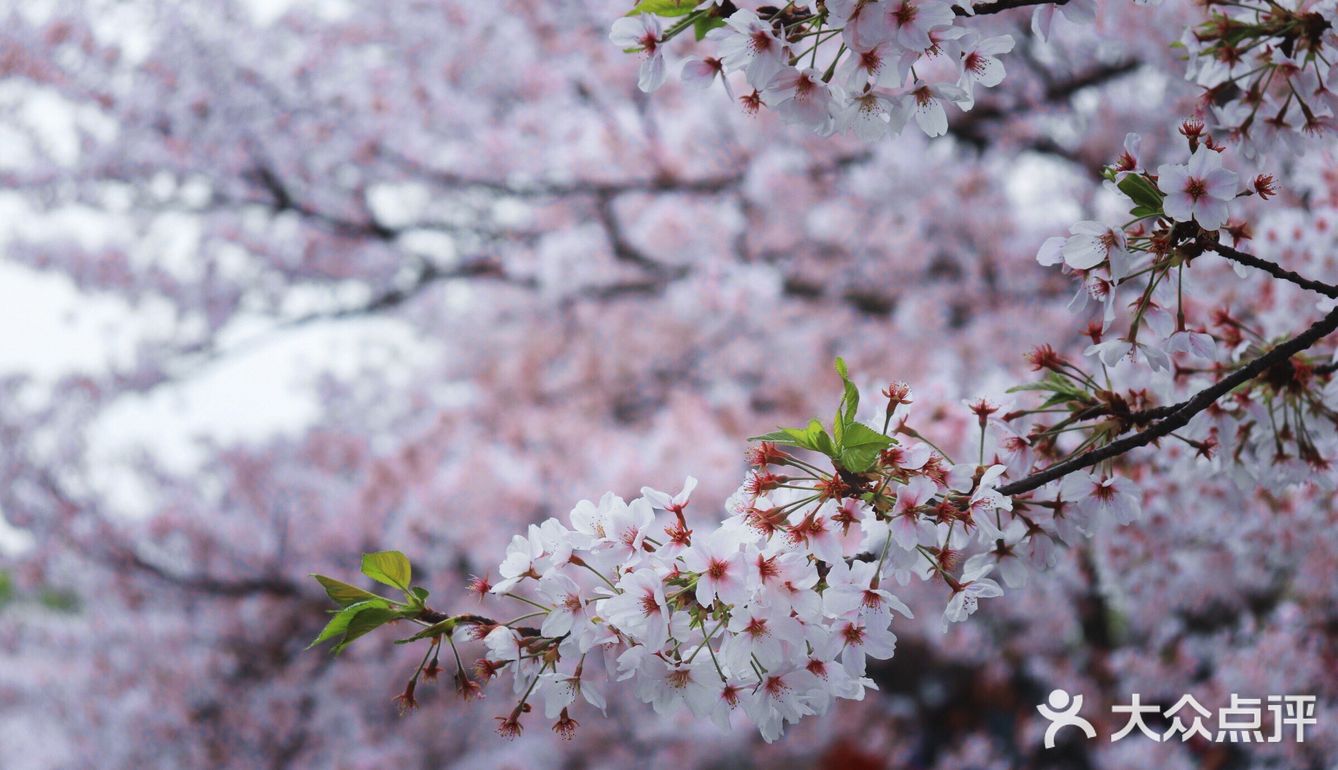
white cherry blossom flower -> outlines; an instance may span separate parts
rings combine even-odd
[[[721,647],[720,658],[727,665],[730,672],[739,675],[750,670],[750,663],[755,660],[768,670],[781,664],[785,658],[786,645],[802,644],[802,628],[785,610],[760,604],[753,604],[743,608],[738,608],[731,614],[727,629],[731,635]]]
[[[1141,516],[1141,501],[1135,485],[1128,478],[1079,474],[1072,474],[1064,479],[1060,486],[1063,499],[1075,505],[1082,514],[1099,519],[1112,519],[1122,525],[1131,523]]]
[[[949,3],[942,0],[880,0],[877,13],[870,16],[869,24],[873,25],[869,32],[875,37],[880,39],[891,37],[901,46],[909,51],[922,52],[932,46],[931,31],[951,26],[955,16]]]
[[[959,55],[962,71],[959,84],[970,98],[974,101],[974,88],[976,84],[988,88],[1000,85],[1006,74],[1004,66],[998,57],[1014,48],[1014,39],[1008,35],[993,36],[982,39],[979,34],[973,31],[968,31],[956,41],[955,46]]]
[[[654,656],[648,656],[641,664],[636,682],[636,694],[639,699],[650,704],[657,714],[670,714],[676,702],[683,702],[695,716],[704,716],[708,714],[717,694],[712,689],[713,680],[719,682],[718,677],[708,657],[698,657],[692,662],[672,664]]]
[[[712,85],[717,77],[721,80],[728,96],[733,101],[735,96],[729,80],[725,75],[723,60],[713,57],[697,58],[693,57],[685,60],[682,66],[680,77],[686,87],[696,90],[706,90]]]
[[[553,606],[545,617],[540,630],[542,635],[549,638],[558,638],[573,631],[579,633],[588,621],[584,594],[575,581],[563,574],[550,574],[539,580],[539,591]]]
[[[502,594],[508,592],[518,583],[528,577],[538,577],[534,562],[544,553],[537,526],[530,525],[528,536],[514,535],[507,548],[505,557],[498,569],[502,579],[492,587],[491,592],[495,594]]]
[[[1127,275],[1130,261],[1124,231],[1118,228],[1113,228],[1094,221],[1080,221],[1070,227],[1071,236],[1065,241],[1061,252],[1065,263],[1072,268],[1080,270],[1089,270],[1106,261],[1110,260],[1112,277],[1117,280]]]
[[[689,503],[692,493],[696,489],[698,482],[696,478],[689,476],[685,480],[683,487],[676,495],[671,496],[667,493],[656,490],[649,487],[641,487],[641,494],[654,509],[677,513],[681,513]]]
[[[1070,0],[1066,4],[1043,3],[1034,10],[1031,23],[1033,32],[1042,40],[1048,40],[1056,13],[1060,13],[1069,21],[1073,23],[1089,23],[1095,20],[1097,7],[1096,0]]]
[[[1163,204],[1165,213],[1177,221],[1197,221],[1200,226],[1208,230],[1216,230],[1226,223],[1229,213],[1228,204],[1238,193],[1238,178],[1236,173],[1222,167],[1219,153],[1202,146],[1195,151],[1186,165],[1165,164],[1158,167],[1158,187],[1166,196]]]
[[[910,116],[909,104],[904,100],[898,100],[883,90],[875,88],[850,98],[840,110],[838,128],[853,131],[857,137],[865,141],[876,141],[901,132]]]
[[[663,84],[665,77],[665,64],[661,44],[661,27],[657,16],[647,13],[634,16],[620,18],[613,23],[609,37],[613,43],[624,49],[636,49],[642,51],[645,56],[640,68],[638,86],[644,93],[656,90]]]
[[[681,557],[685,567],[693,572],[699,573],[695,593],[698,602],[705,607],[710,607],[718,597],[725,604],[740,604],[748,597],[747,566],[736,535],[726,529],[720,529],[706,537],[697,538],[693,545],[682,553]]]
[[[1212,336],[1206,333],[1180,329],[1169,336],[1166,348],[1168,352],[1185,354],[1205,362],[1215,361],[1216,341]]]
[[[602,603],[601,614],[617,628],[636,637],[650,650],[659,650],[668,638],[669,622],[669,611],[665,599],[662,578],[652,569],[641,569],[624,575],[617,585],[620,592]]]
[[[944,611],[944,629],[950,622],[962,622],[976,611],[980,599],[992,598],[1004,595],[1002,589],[994,580],[987,577],[993,568],[993,564],[978,562],[974,567],[964,570],[962,578],[952,586],[952,595]]]
[[[857,561],[848,566],[843,559],[833,564],[827,576],[828,585],[822,596],[824,613],[831,617],[844,617],[852,615],[865,615],[886,616],[895,611],[908,618],[914,615],[904,602],[889,592],[873,585],[876,575],[877,564]]]
[[[944,102],[951,102],[960,106],[970,107],[972,101],[966,91],[956,85],[945,83],[925,83],[915,87],[905,99],[910,99],[916,124],[928,137],[936,137],[946,134],[948,125]]]
[[[897,636],[888,629],[888,617],[869,616],[869,617],[858,616],[838,619],[833,629],[835,639],[840,643],[842,665],[852,676],[863,676],[866,671],[866,658],[885,660],[891,658],[895,652]]]
[[[892,518],[890,526],[893,541],[902,549],[913,549],[918,545],[927,545],[934,541],[934,525],[920,515],[919,508],[929,502],[938,490],[937,485],[931,480],[923,476],[915,476],[905,485],[898,489],[896,499],[891,512]]]
[[[775,76],[785,65],[785,44],[777,37],[771,24],[760,19],[755,12],[745,9],[737,11],[726,20],[726,26],[715,29],[707,33],[707,39],[719,43],[722,63],[728,71],[743,70],[749,83],[757,90],[765,89]]]
[[[964,573],[983,574],[988,571],[986,567],[997,568],[1005,583],[1010,588],[1020,588],[1026,584],[1030,571],[1027,562],[1019,552],[1028,534],[1028,528],[1021,520],[1013,519],[999,534],[995,541],[990,544],[991,550],[975,554],[968,559],[964,565]]]
[[[802,69],[786,68],[774,77],[762,94],[764,101],[778,112],[786,122],[802,125],[815,130],[830,126],[834,101],[830,88],[822,79],[822,74],[814,69]]]
[[[791,669],[773,671],[765,674],[758,687],[743,700],[744,709],[757,725],[764,740],[770,742],[777,740],[783,732],[785,724],[797,722],[803,717],[814,713],[803,696],[815,687],[815,677],[803,668],[796,667]]]

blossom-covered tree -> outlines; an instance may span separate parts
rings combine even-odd
[[[1320,766],[1333,744],[1106,743],[1041,750],[1034,704],[1059,684],[1111,704],[1135,690],[1170,702],[1185,690],[1225,704],[1228,693],[1315,692],[1332,720],[1334,403],[1333,162],[1329,152],[1331,5],[1046,2],[637,3],[559,3],[306,5],[258,20],[247,5],[86,2],[9,11],[0,63],[18,106],[5,115],[9,260],[152,319],[125,352],[53,380],[5,379],[2,513],[24,542],[9,557],[1,726],[34,765],[431,765],[701,763],[724,756],[922,767],[1057,762]],[[275,340],[369,323],[376,317],[411,336],[413,352],[312,373],[319,414],[295,430],[248,443],[205,437],[195,468],[149,453],[111,459],[137,494],[115,495],[96,425]],[[357,638],[385,624],[414,641],[404,649]],[[347,651],[337,659],[301,650],[318,634]],[[321,633],[324,598],[310,571],[341,608]],[[360,552],[369,584],[341,583]],[[703,717],[726,728],[713,737],[682,727]]]

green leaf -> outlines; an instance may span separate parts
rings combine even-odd
[[[876,462],[881,451],[893,443],[892,439],[859,422],[852,422],[846,427],[845,438],[837,459],[845,470],[857,473],[868,471]]]
[[[387,608],[370,607],[361,609],[348,621],[343,638],[333,647],[333,652],[339,653],[358,638],[389,622],[401,617],[401,613],[395,610]]]
[[[697,41],[703,40],[708,32],[714,29],[725,26],[725,19],[712,16],[704,16],[697,19],[694,23],[694,34]]]
[[[1116,184],[1118,189],[1131,199],[1137,207],[1149,209],[1155,212],[1161,212],[1163,195],[1154,185],[1143,176],[1136,174],[1128,174]]]
[[[1006,391],[1009,393],[1031,391],[1043,391],[1064,392],[1078,394],[1085,393],[1069,379],[1051,371],[1039,381],[1011,387]]]
[[[864,446],[862,447],[849,447],[842,450],[837,459],[842,468],[853,473],[864,473],[871,469],[878,459],[881,450],[876,447]]]
[[[858,409],[859,401],[859,390],[849,379],[847,366],[841,357],[836,357],[835,362],[835,368],[843,383],[844,390],[840,409],[846,423],[853,422]]]
[[[674,17],[687,15],[693,11],[698,3],[698,0],[641,0],[626,15],[630,16],[635,15],[650,14],[662,17]]]
[[[406,592],[410,591],[411,575],[411,568],[409,560],[399,551],[382,551],[362,555],[361,572],[368,577],[383,584],[394,587]]]
[[[320,583],[331,600],[343,607],[369,600],[382,598],[373,593],[357,587],[320,574],[313,574],[312,577]]]
[[[453,617],[438,622],[405,639],[396,640],[396,644],[404,644],[423,639],[442,635],[451,636],[457,622]]]
[[[361,612],[373,608],[387,608],[385,600],[377,599],[352,604],[335,613],[332,618],[317,637],[310,643],[306,649],[310,649],[328,640],[344,634],[347,630],[352,619]]]
[[[763,441],[794,446],[798,444],[791,434],[785,429],[781,429],[763,435],[750,437],[746,440],[751,441]]]
[[[807,427],[806,433],[813,449],[832,458],[836,455],[836,448],[831,438],[818,420],[812,419]]]
[[[414,597],[416,597],[418,605],[422,605],[426,600],[429,595],[429,590],[420,586],[418,587],[414,587],[411,592]]]
[[[894,442],[891,438],[860,422],[853,422],[846,428],[846,436],[845,447],[875,445],[880,448],[885,448]]]

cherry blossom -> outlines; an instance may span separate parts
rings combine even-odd
[[[1179,221],[1196,221],[1207,230],[1216,230],[1226,223],[1229,213],[1228,204],[1237,196],[1237,173],[1222,167],[1220,154],[1202,146],[1194,152],[1187,165],[1164,164],[1158,168],[1158,187],[1166,196],[1164,203],[1166,213]]]
[[[638,86],[642,91],[649,92],[657,90],[665,81],[666,67],[660,43],[662,33],[658,17],[647,14],[641,14],[636,16],[619,19],[614,23],[610,33],[610,41],[626,49],[636,49],[642,51],[645,57],[640,69]]]

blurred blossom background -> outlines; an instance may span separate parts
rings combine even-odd
[[[960,399],[1002,393],[1030,375],[1022,355],[1043,342],[1078,355],[1085,323],[1067,311],[1074,283],[1035,264],[1036,247],[1077,219],[1123,213],[1097,174],[1138,131],[1148,159],[1183,152],[1174,130],[1196,97],[1170,44],[1202,11],[1189,2],[1103,3],[1096,29],[1057,24],[1050,45],[1033,39],[1025,10],[981,20],[981,29],[1018,38],[1006,81],[932,142],[913,132],[877,145],[815,136],[742,111],[719,89],[701,95],[671,83],[651,98],[635,89],[637,61],[606,40],[627,2],[414,0],[0,0],[0,764],[7,768],[862,767],[923,768],[1328,768],[1338,754],[1338,541],[1332,497],[1242,494],[1226,482],[1144,478],[1146,522],[1073,547],[1054,570],[942,634],[940,585],[907,589],[919,621],[900,624],[897,656],[870,670],[881,691],[796,726],[769,746],[746,724],[726,734],[687,718],[660,718],[622,692],[564,743],[539,719],[515,742],[493,733],[503,702],[457,700],[447,684],[419,688],[420,709],[401,718],[391,702],[422,653],[373,636],[339,657],[304,648],[324,623],[327,600],[307,573],[352,576],[363,550],[403,549],[442,609],[470,610],[463,582],[495,567],[511,534],[609,490],[631,498],[644,485],[675,492],[689,473],[701,480],[688,520],[714,521],[743,474],[746,437],[830,411],[840,391],[830,363],[841,354],[864,386],[911,382],[921,429],[951,452],[974,446],[976,425]],[[1188,692],[1215,710],[1232,694],[1318,694],[1319,722],[1304,744],[1110,743],[1110,707],[1135,693],[1166,706]],[[1322,144],[1280,172],[1295,216],[1250,215],[1263,254],[1331,246],[1338,172]],[[1042,750],[1036,704],[1056,686],[1082,694],[1103,738]],[[1196,278],[1229,304],[1260,290],[1208,265]]]

